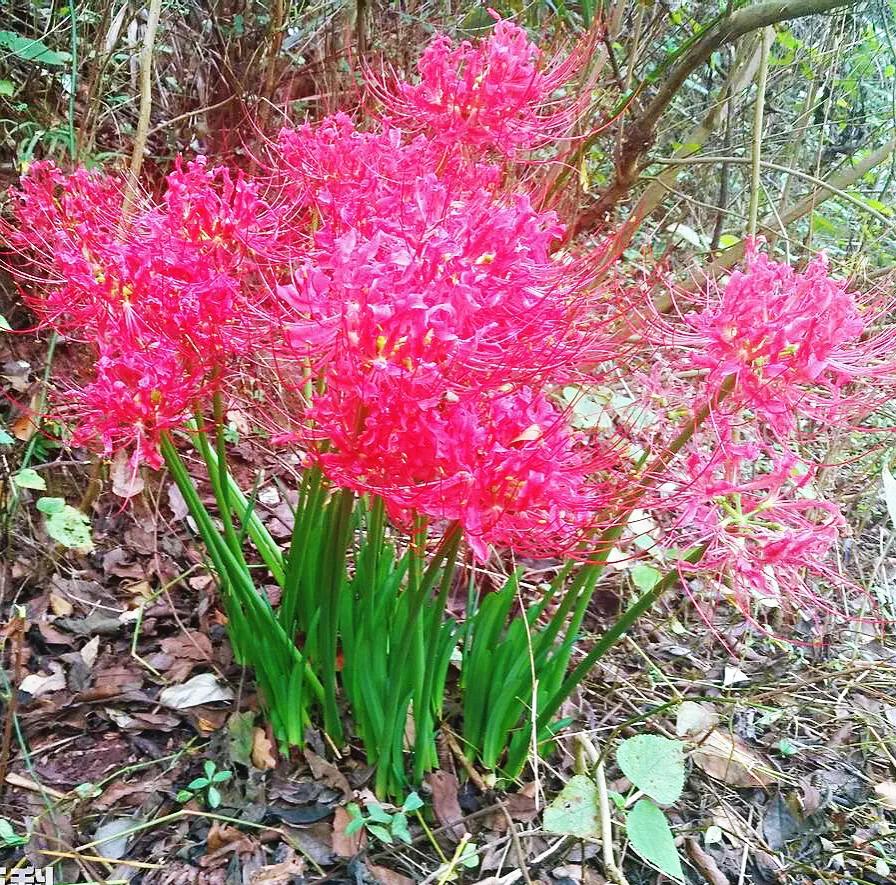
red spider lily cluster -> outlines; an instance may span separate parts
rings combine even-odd
[[[256,269],[256,251],[263,246],[267,211],[250,183],[222,168],[209,168],[202,157],[170,173],[162,202],[144,201],[125,218],[125,183],[121,176],[80,169],[66,176],[49,162],[34,163],[10,201],[11,222],[4,228],[7,243],[34,262],[32,271],[25,278],[27,300],[43,323],[69,339],[83,343],[90,352],[94,376],[82,385],[69,384],[57,398],[61,414],[74,420],[74,444],[96,444],[107,454],[124,448],[153,467],[161,464],[158,445],[161,434],[182,427],[227,379],[232,358],[245,351],[262,327],[257,294],[245,285]]]
[[[835,428],[856,428],[886,396],[896,380],[893,333],[882,322],[881,307],[859,301],[845,283],[828,276],[824,256],[818,256],[802,271],[769,259],[752,243],[742,268],[734,270],[720,288],[710,287],[702,311],[648,320],[655,362],[643,388],[650,408],[692,413],[694,397],[713,406],[677,459],[664,463],[665,473],[647,497],[664,523],[663,545],[686,548],[705,547],[698,569],[716,576],[739,606],[750,615],[763,608],[794,607],[808,614],[831,608],[818,584],[855,589],[826,563],[846,524],[836,503],[822,497],[815,480],[826,459],[824,432]],[[659,421],[650,429],[668,440],[671,428]],[[648,433],[640,441],[650,446]]]
[[[270,150],[270,162],[259,182],[201,159],[176,167],[159,198],[142,197],[126,214],[122,177],[79,170],[67,175],[47,163],[34,164],[10,199],[6,239],[33,264],[19,275],[41,322],[92,350],[93,377],[63,390],[59,406],[75,423],[75,441],[159,464],[159,439],[206,409],[211,393],[227,390],[240,359],[253,349],[270,357],[297,406],[280,428],[336,485],[383,497],[395,522],[409,526],[418,516],[460,522],[471,548],[483,559],[493,545],[525,554],[588,557],[597,531],[627,517],[631,500],[654,514],[658,546],[706,547],[700,568],[717,574],[743,605],[797,598],[836,540],[843,522],[836,507],[813,492],[814,466],[796,434],[809,422],[817,429],[850,420],[871,408],[865,387],[893,381],[892,333],[874,333],[875,315],[817,259],[801,272],[753,250],[698,312],[658,314],[643,289],[611,285],[595,275],[588,254],[561,248],[565,227],[539,195],[545,148],[568,136],[582,109],[573,84],[588,54],[579,50],[551,66],[521,28],[499,20],[490,37],[474,45],[436,37],[421,57],[415,82],[370,83],[383,111],[358,122],[343,114],[282,131]],[[582,423],[579,404],[595,390],[624,392],[629,408]]]
[[[455,149],[459,146],[476,151],[495,151],[509,158],[518,157],[519,153],[569,136],[572,123],[581,107],[563,91],[583,66],[590,46],[587,41],[559,62],[547,65],[538,47],[529,40],[524,30],[492,13],[496,23],[491,37],[477,45],[465,41],[457,45],[444,35],[436,36],[422,54],[418,63],[419,81],[414,84],[399,81],[393,90],[379,92],[386,107],[408,132],[423,132],[427,138]],[[583,98],[587,100],[587,91],[580,90]]]
[[[824,255],[817,256],[802,273],[754,251],[748,254],[746,267],[732,274],[717,305],[689,318],[702,346],[694,355],[693,366],[708,369],[706,384],[717,387],[729,376],[736,378],[735,395],[740,405],[752,410],[780,435],[795,429],[800,415],[831,425],[838,413],[847,414],[857,403],[849,389],[856,383],[893,372],[890,363],[870,358],[876,352],[885,357],[891,342],[889,335],[876,341],[862,340],[866,325],[855,300],[844,284],[827,276]]]

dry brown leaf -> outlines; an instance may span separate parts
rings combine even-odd
[[[685,840],[687,852],[694,865],[709,885],[730,885],[728,877],[722,871],[713,857],[707,853],[703,849],[695,839],[689,838]]]
[[[440,825],[445,828],[445,834],[455,842],[459,842],[465,832],[463,821],[463,813],[460,807],[458,797],[459,784],[455,775],[445,771],[434,771],[427,775],[426,780],[432,790],[433,810]]]
[[[337,767],[310,750],[305,750],[305,757],[316,780],[324,782],[329,786],[342,792],[346,799],[351,800],[355,795],[345,775],[340,772]]]
[[[81,648],[79,653],[82,660],[88,668],[92,668],[97,658],[99,650],[100,640],[100,636],[95,636]]]
[[[61,665],[56,662],[49,662],[48,667],[51,674],[30,674],[24,677],[19,685],[19,690],[36,698],[49,693],[62,690],[66,688],[65,674]]]
[[[341,858],[348,858],[355,857],[366,845],[366,835],[363,828],[351,834],[346,834],[345,829],[353,818],[345,808],[340,806],[335,809],[332,834],[332,851]]]
[[[874,792],[877,796],[882,806],[891,810],[896,810],[896,781],[888,780],[875,785]]]
[[[693,751],[692,757],[695,764],[712,778],[736,787],[766,787],[777,781],[777,775],[765,761],[739,738],[727,732],[716,729],[709,733],[705,740]]]
[[[160,786],[159,781],[134,783],[122,780],[118,780],[105,789],[101,795],[90,801],[90,808],[102,811],[107,811],[120,802],[124,805],[130,807],[137,807],[149,796],[157,793]]]
[[[207,661],[212,658],[213,650],[209,636],[197,630],[190,630],[162,640],[160,644],[162,651],[176,658],[185,658],[198,661]]]
[[[226,418],[228,422],[239,434],[246,435],[250,434],[251,428],[246,412],[239,409],[231,409],[226,412]]]
[[[116,455],[112,462],[110,473],[112,481],[112,490],[115,495],[127,499],[133,497],[143,492],[145,484],[138,465],[132,462],[127,452],[121,450]]]
[[[60,617],[68,617],[72,615],[74,610],[72,605],[66,598],[54,593],[49,593],[49,607],[53,614]]]
[[[168,679],[175,683],[184,681],[189,677],[195,667],[213,660],[213,648],[207,635],[199,631],[185,631],[174,636],[163,639],[160,644],[161,652],[172,660],[169,664],[163,668]]]
[[[296,856],[293,848],[287,848],[286,859],[280,863],[264,866],[250,874],[249,879],[250,885],[285,885],[294,879],[298,879],[303,877],[305,869],[304,859]]]
[[[277,762],[272,741],[268,737],[266,731],[260,727],[253,728],[253,739],[251,755],[252,764],[258,769],[263,770],[271,770],[276,768]]]
[[[710,810],[710,815],[713,825],[717,827],[731,844],[737,847],[746,844],[755,844],[757,837],[756,831],[731,808],[726,805],[720,805]]]
[[[168,686],[160,692],[159,703],[172,709],[184,709],[222,701],[231,701],[234,697],[233,690],[228,686],[219,682],[215,674],[206,672],[195,676],[186,682],[178,685]]]
[[[13,435],[19,440],[23,442],[29,442],[33,436],[37,429],[37,424],[33,418],[33,414],[29,412],[25,412],[16,419],[10,426]],[[35,415],[39,407],[39,401],[32,397],[32,406]]]
[[[385,867],[373,864],[369,859],[365,862],[368,870],[376,880],[384,885],[413,885],[414,880]]]
[[[234,852],[241,853],[253,851],[257,843],[250,837],[234,827],[222,824],[216,821],[212,824],[207,837],[207,854],[199,859],[199,865],[203,867],[210,867],[221,857]]]
[[[188,582],[191,588],[200,591],[206,589],[212,583],[213,579],[211,575],[205,574],[197,575],[189,579]]]
[[[225,725],[228,715],[228,710],[212,710],[208,708],[202,708],[202,713],[193,712],[195,717],[194,721],[194,725],[201,734],[206,735],[210,735],[221,729]]]
[[[518,792],[505,795],[504,805],[513,821],[524,823],[528,823],[538,818],[539,810],[536,801],[537,785],[534,781],[522,786]]]
[[[189,509],[183,496],[180,491],[174,483],[170,483],[167,488],[168,498],[168,505],[172,512],[175,521],[183,520],[188,515]]]

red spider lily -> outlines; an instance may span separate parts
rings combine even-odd
[[[209,169],[202,159],[177,168],[169,177],[162,204],[143,199],[128,218],[123,219],[124,185],[122,177],[79,169],[67,176],[48,163],[33,164],[12,197],[5,238],[17,253],[30,260],[33,272],[27,276],[28,302],[44,325],[73,340],[83,342],[96,354],[94,380],[66,391],[63,412],[76,421],[75,441],[93,442],[109,453],[124,447],[153,464],[159,464],[158,445],[161,433],[181,425],[221,385],[232,359],[266,334],[259,320],[259,295],[244,285],[267,260],[262,252],[276,237],[263,231],[271,213],[256,195],[255,187],[219,167]]]
[[[587,60],[589,43],[582,43],[562,61],[547,65],[541,51],[528,37],[524,29],[488,10],[497,21],[490,36],[474,44],[467,41],[456,44],[443,34],[435,36],[418,61],[419,83],[399,82],[394,90],[378,89],[379,96],[401,126],[409,131],[425,133],[440,145],[455,149],[459,147],[482,153],[494,152],[509,157],[569,136],[574,122],[581,109],[582,100],[573,100],[561,94]],[[579,93],[585,100],[588,90],[583,88]]]
[[[665,481],[674,483],[680,525],[699,528],[693,543],[708,543],[707,561],[715,568],[730,554],[729,567],[760,585],[767,566],[815,557],[838,524],[812,522],[828,505],[805,505],[791,479],[753,489],[727,427],[756,419],[782,441],[804,415],[828,423],[868,401],[860,382],[892,380],[891,333],[870,334],[871,321],[844,284],[829,278],[821,258],[800,272],[753,252],[702,312],[635,323],[650,307],[592,283],[590,260],[556,250],[565,229],[508,170],[511,159],[567,134],[578,107],[560,93],[584,60],[578,49],[558,65],[548,65],[521,29],[499,19],[491,36],[475,45],[436,38],[421,57],[418,84],[400,82],[382,96],[389,118],[371,118],[365,131],[344,114],[281,131],[268,173],[277,200],[266,199],[259,182],[202,159],[176,165],[159,200],[145,198],[122,220],[123,179],[79,170],[66,176],[49,164],[35,164],[12,197],[7,241],[32,260],[30,300],[42,322],[99,353],[94,381],[67,394],[79,441],[94,440],[106,451],[129,446],[155,464],[160,435],[180,425],[223,384],[236,361],[256,345],[272,348],[282,384],[312,381],[317,393],[289,426],[334,483],[383,496],[395,518],[407,525],[416,513],[460,522],[480,557],[490,543],[528,552],[581,554],[585,536],[613,515],[613,504],[646,496],[667,510],[668,500],[653,491]],[[635,408],[585,435],[572,429],[570,410],[558,407],[557,392],[569,385],[610,386],[622,375],[656,426],[644,427]],[[695,474],[713,440],[693,439],[683,475],[663,454],[676,446],[677,419],[697,414],[704,403],[715,404],[707,421],[724,443]],[[736,495],[747,511],[742,524],[720,512],[718,498]],[[731,490],[721,492],[705,479],[721,471]],[[644,474],[642,452],[663,466]],[[624,343],[619,336],[637,325],[637,335]]]
[[[396,153],[402,150],[387,132],[377,139],[367,134],[361,136],[344,121],[324,121],[327,140],[338,130],[342,143],[331,156],[336,167],[299,178],[302,195],[315,207],[316,232],[291,284],[278,287],[287,309],[283,318],[294,352],[321,365],[343,339],[364,359],[386,358],[411,366],[421,361],[440,363],[455,386],[481,382],[487,377],[494,386],[549,376],[558,383],[577,363],[598,361],[610,354],[595,325],[586,321],[592,301],[582,293],[576,266],[565,265],[550,254],[550,246],[563,231],[552,212],[536,212],[524,193],[508,194],[470,186],[452,171],[438,175],[415,143],[408,147],[400,180],[392,178]],[[308,139],[309,133],[288,132],[283,137],[291,157],[298,138]],[[334,191],[352,183],[358,186],[340,202],[333,198]],[[361,167],[361,182],[353,173]]]
[[[868,334],[868,325],[875,317],[860,305],[845,283],[828,276],[824,255],[819,255],[801,272],[751,249],[743,269],[734,270],[716,302],[700,313],[685,318],[699,337],[691,342],[694,366],[708,370],[706,382],[710,389],[717,388],[726,377],[736,379],[731,404],[751,409],[779,435],[793,430],[800,414],[831,424],[858,410],[868,411],[869,403],[862,397],[861,386],[869,382],[892,382],[896,368],[892,356],[896,338],[893,333]]]
[[[96,361],[94,378],[82,387],[67,391],[61,407],[61,415],[75,418],[73,443],[100,447],[107,454],[121,450],[130,450],[134,464],[142,461],[155,468],[162,466],[159,444],[162,434],[184,426],[193,415],[197,403],[207,402],[214,388],[207,366],[200,360],[188,361],[180,349],[164,341],[155,341],[145,348],[133,342],[118,342],[115,348],[102,348]]]
[[[611,502],[610,486],[594,479],[616,462],[612,452],[600,449],[569,429],[567,418],[544,395],[525,388],[511,392],[449,389],[437,365],[418,366],[412,372],[399,366],[375,365],[362,372],[350,358],[333,364],[325,393],[316,399],[309,414],[315,435],[328,443],[313,456],[335,483],[383,497],[397,522],[409,526],[415,513],[460,522],[474,551],[484,559],[487,544],[510,547],[520,552],[543,554],[575,548],[594,527],[596,516]]]
[[[703,545],[706,549],[698,565],[689,571],[716,575],[743,612],[752,619],[757,609],[786,608],[808,613],[830,607],[813,584],[819,581],[840,586],[845,582],[824,563],[846,524],[837,505],[819,497],[812,484],[815,473],[813,466],[767,445],[756,443],[734,443],[729,440],[711,452],[691,450],[680,464],[679,481],[666,483],[656,504],[674,517],[663,543],[689,546]]]
[[[607,323],[598,322],[598,300],[582,286],[588,267],[551,249],[564,232],[553,213],[534,209],[526,191],[506,189],[498,168],[457,154],[447,160],[443,144],[425,136],[410,137],[387,122],[374,132],[362,132],[343,114],[281,133],[275,174],[314,229],[306,248],[297,255],[291,281],[277,286],[288,353],[306,365],[325,387],[306,416],[309,442],[327,442],[315,457],[333,482],[383,496],[394,518],[407,525],[413,512],[460,521],[472,546],[482,557],[488,542],[539,553],[575,550],[607,504],[606,469],[615,459],[610,448],[601,452],[570,430],[568,416],[549,403],[549,387],[581,380],[584,371],[621,353]]]
[[[11,222],[2,225],[2,236],[11,249],[32,262],[29,271],[19,266],[12,268],[34,294],[29,302],[41,320],[65,335],[83,331],[90,337],[110,306],[126,300],[119,283],[107,274],[93,256],[102,255],[106,265],[120,265],[125,259],[116,237],[124,194],[124,180],[119,176],[79,169],[67,175],[49,162],[32,163],[18,189],[9,190]]]

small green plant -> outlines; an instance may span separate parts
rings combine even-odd
[[[464,869],[475,869],[479,864],[479,858],[477,846],[470,840],[470,834],[464,834],[455,851],[454,855],[436,871],[437,882],[442,883],[457,881],[463,873]]]
[[[344,830],[347,835],[357,832],[363,828],[373,837],[386,844],[394,844],[396,839],[410,845],[412,840],[407,821],[407,815],[418,811],[424,805],[417,792],[411,792],[397,812],[389,813],[383,806],[376,802],[369,802],[365,804],[366,817],[358,803],[349,803],[347,809],[352,819]]]
[[[685,782],[685,768],[681,742],[654,735],[637,735],[621,742],[617,750],[616,759],[619,768],[632,785],[632,792],[629,798],[613,792],[607,795],[619,811],[625,811],[625,830],[632,849],[643,859],[675,881],[683,881],[684,876],[680,859],[668,821],[659,805],[670,805],[680,798]],[[544,812],[544,829],[549,832],[585,838],[601,838],[598,786],[588,774],[576,774]]]
[[[5,818],[0,818],[0,845],[7,848],[18,847],[28,844],[28,838],[17,833],[9,820]]]
[[[179,791],[175,797],[178,802],[185,803],[195,798],[200,799],[204,798],[206,806],[211,809],[219,807],[221,800],[221,795],[217,785],[225,783],[232,778],[233,774],[230,770],[218,770],[214,761],[206,759],[203,765],[204,775],[195,779],[188,784],[186,788]]]
[[[25,467],[13,474],[12,479],[16,486],[23,489],[27,489],[45,491],[47,487],[44,478],[32,468]]]
[[[656,735],[644,734],[631,737],[621,742],[617,750],[616,759],[618,766],[636,790],[645,794],[645,798],[639,798],[625,815],[626,832],[632,847],[638,855],[671,878],[681,881],[684,875],[672,832],[665,815],[658,805],[671,805],[680,798],[685,782],[685,767],[681,742]]]
[[[66,504],[63,498],[55,497],[40,497],[36,504],[38,510],[45,514],[45,527],[50,537],[67,548],[89,553],[93,548],[90,519],[72,505]],[[19,471],[17,478],[28,473],[28,469]],[[35,478],[42,480],[36,473]],[[34,488],[34,485],[24,487]]]

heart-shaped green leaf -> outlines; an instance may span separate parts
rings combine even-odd
[[[681,742],[654,735],[637,735],[623,741],[618,748],[616,756],[619,767],[633,785],[661,804],[669,804],[675,802],[680,796],[684,787],[685,771]]]
[[[558,797],[545,809],[543,820],[544,829],[552,833],[575,836],[581,838],[593,838],[599,836],[599,822],[596,784],[586,775],[574,775],[566,785]]]

